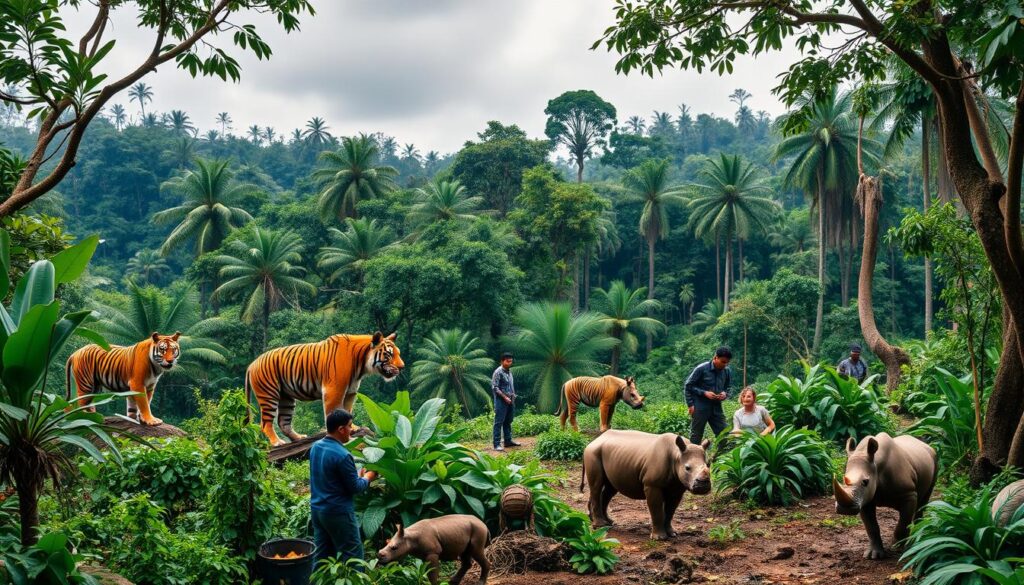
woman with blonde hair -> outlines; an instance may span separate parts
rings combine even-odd
[[[771,433],[775,430],[775,424],[768,410],[757,403],[756,392],[752,386],[747,386],[740,392],[739,399],[741,406],[733,415],[733,428],[730,434],[739,435],[745,432],[752,432],[764,435]]]

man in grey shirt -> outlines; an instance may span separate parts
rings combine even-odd
[[[863,383],[867,376],[867,368],[866,364],[861,358],[861,346],[853,343],[850,347],[850,354],[849,358],[842,360],[837,367],[837,372],[843,376],[855,378],[859,384]]]
[[[516,447],[521,445],[513,441],[511,427],[514,416],[514,409],[515,393],[513,376],[510,370],[513,363],[513,354],[506,352],[501,355],[501,364],[494,372],[492,376],[492,390],[494,401],[495,418],[493,428],[493,448],[497,451],[504,451],[501,441],[502,433],[504,436],[504,447]]]

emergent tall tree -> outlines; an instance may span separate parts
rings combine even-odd
[[[616,111],[613,105],[605,101],[591,90],[578,90],[566,92],[548,102],[545,113],[548,117],[545,133],[554,143],[563,145],[568,149],[577,169],[577,183],[582,181],[585,160],[592,157],[595,149],[605,145],[607,136],[616,124]]]
[[[661,303],[654,299],[644,298],[647,292],[643,287],[633,290],[629,289],[622,281],[613,281],[608,290],[600,289],[595,290],[594,310],[599,316],[600,321],[605,324],[607,332],[621,343],[612,348],[610,375],[618,375],[622,349],[629,353],[635,353],[638,348],[637,334],[655,334],[663,331],[667,328],[660,320],[645,316],[661,308]]]
[[[326,151],[320,154],[321,167],[312,174],[313,179],[322,185],[318,204],[321,215],[326,219],[333,219],[343,220],[347,217],[356,217],[356,205],[363,200],[381,197],[396,188],[393,178],[397,176],[397,170],[390,166],[378,165],[378,146],[371,136],[364,135],[357,137],[343,137],[340,150],[334,151]]]

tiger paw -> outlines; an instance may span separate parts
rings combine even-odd
[[[308,435],[299,433],[293,433],[295,432],[288,434],[288,437],[293,441],[298,441],[307,438]]]
[[[161,419],[154,417],[150,417],[147,419],[145,418],[141,421],[143,425],[150,426],[158,426],[164,423]]]
[[[367,427],[360,427],[352,430],[351,435],[352,438],[363,437],[374,437],[375,433]]]

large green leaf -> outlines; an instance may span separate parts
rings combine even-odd
[[[10,315],[15,325],[19,325],[27,312],[33,307],[39,305],[47,305],[53,302],[55,291],[55,270],[53,264],[47,260],[41,260],[31,265],[29,269],[19,282],[15,291],[11,306]]]
[[[378,436],[388,435],[394,431],[395,425],[394,420],[390,414],[382,409],[370,398],[362,393],[357,396],[363,404]]]
[[[96,234],[86,238],[77,244],[66,249],[57,254],[50,259],[55,269],[55,283],[60,284],[72,282],[78,278],[83,273],[95,251],[100,239]]]
[[[5,231],[0,229],[0,299],[5,298],[10,288],[10,278],[9,274],[10,268],[10,235]]]
[[[403,446],[407,448],[412,446],[412,427],[408,418],[403,415],[399,415],[395,420],[395,434]]]
[[[371,537],[375,535],[380,528],[387,516],[387,508],[372,506],[364,510],[361,521],[364,537]]]
[[[427,441],[433,436],[438,424],[440,421],[440,413],[445,403],[444,399],[438,398],[433,398],[425,402],[419,409],[416,414],[412,430],[412,444],[417,445],[421,445]]]
[[[50,344],[50,356],[57,356],[66,344],[72,335],[76,333],[82,323],[89,319],[93,312],[89,310],[85,310],[67,314],[58,322],[54,328]]]
[[[36,386],[46,369],[50,357],[49,352],[53,327],[58,322],[59,302],[53,301],[48,304],[37,305],[25,313],[18,329],[7,341],[3,349],[4,368],[2,378],[5,385],[13,394],[17,393],[21,400],[26,400],[32,389]]]

